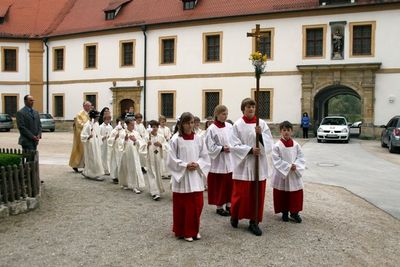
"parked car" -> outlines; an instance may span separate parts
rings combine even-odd
[[[7,114],[0,113],[0,130],[4,130],[8,132],[9,131],[13,128],[13,122],[11,116]]]
[[[55,122],[51,114],[42,114],[44,113],[40,114],[40,119],[42,127],[42,130],[49,130],[50,132],[54,132],[55,130]]]
[[[341,116],[326,116],[322,121],[317,131],[317,137],[318,143],[319,143],[326,140],[335,140],[342,141],[346,143],[348,143],[349,142],[350,132],[349,126],[345,117]]]
[[[400,116],[395,116],[385,125],[380,126],[384,128],[381,134],[381,146],[383,147],[387,147],[389,148],[389,152],[393,153],[397,150],[396,149],[400,148]]]

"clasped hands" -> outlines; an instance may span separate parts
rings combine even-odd
[[[195,162],[191,162],[187,164],[187,168],[189,171],[193,171],[197,169],[199,166],[200,165]]]

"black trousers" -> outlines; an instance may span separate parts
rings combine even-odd
[[[303,138],[308,138],[308,132],[309,128],[302,127],[304,128],[302,128],[303,130]]]

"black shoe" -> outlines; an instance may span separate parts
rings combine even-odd
[[[230,221],[232,227],[234,228],[238,228],[238,219],[231,218]]]
[[[115,178],[112,180],[114,184],[118,184],[119,182],[118,178]]]
[[[78,168],[73,168],[73,169],[76,173],[80,173],[79,172]]]
[[[291,212],[290,217],[297,223],[301,223],[302,221],[302,220],[299,214],[298,213],[294,213],[292,214]]]
[[[144,174],[148,173],[147,172],[144,167],[141,167],[142,173]]]
[[[225,207],[226,213],[227,211],[230,216],[230,207],[227,206]]]
[[[257,224],[254,222],[250,222],[248,230],[249,229],[254,235],[259,236],[263,235],[262,234],[262,232],[258,225],[259,224]]]
[[[288,212],[282,212],[282,219],[284,222],[288,222],[289,220]]]
[[[218,208],[217,210],[216,208],[216,213],[222,216],[230,216],[229,212],[225,211],[223,208]]]

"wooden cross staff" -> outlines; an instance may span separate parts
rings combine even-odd
[[[258,214],[259,204],[258,197],[259,199],[259,156],[255,156],[255,211],[255,223],[258,224],[259,222]],[[256,126],[259,126],[259,90],[260,86],[259,84],[260,78],[260,74],[257,70],[256,73],[256,87],[255,98],[256,106],[255,115],[257,119],[256,122]],[[247,37],[255,38],[255,51],[253,52],[259,52],[260,39],[262,35],[260,31],[260,25],[256,23],[256,28],[255,32],[249,33],[247,33]],[[259,144],[260,136],[259,134],[256,134],[256,147],[259,148]]]

